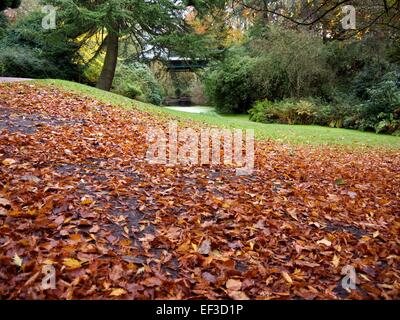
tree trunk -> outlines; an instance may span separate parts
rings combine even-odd
[[[99,78],[96,87],[103,90],[110,91],[114,77],[117,63],[118,53],[118,44],[119,40],[118,35],[114,32],[110,32],[107,36],[107,49],[103,67]]]

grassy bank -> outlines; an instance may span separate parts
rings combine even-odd
[[[203,122],[203,123],[228,128],[255,129],[255,134],[257,139],[270,139],[284,143],[307,144],[316,146],[323,145],[342,145],[348,147],[381,147],[393,149],[400,149],[400,137],[390,136],[344,129],[340,129],[316,126],[297,126],[274,124],[262,124],[249,121],[247,115],[219,115],[214,113],[196,114],[181,112],[160,107],[130,99],[122,96],[87,86],[71,82],[59,80],[36,80],[35,83],[49,85],[53,85],[64,90],[95,98],[105,103],[114,104],[129,109],[136,108],[153,113],[155,116],[172,115],[180,118]]]

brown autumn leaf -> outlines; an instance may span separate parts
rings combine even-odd
[[[211,242],[207,239],[203,241],[197,251],[201,254],[204,255],[208,255],[211,251]]]
[[[119,288],[115,288],[114,290],[113,288],[110,294],[110,296],[115,297],[120,297],[128,293],[127,292],[125,289]]]
[[[292,283],[293,285],[293,281],[292,279],[288,273],[284,271],[281,272],[281,273],[284,279],[287,283],[291,285]]]
[[[124,270],[123,269],[121,266],[122,265],[114,265],[110,271],[110,276],[109,276],[112,281],[118,281],[123,275]]]
[[[321,244],[326,246],[329,247],[332,245],[332,242],[331,242],[325,238],[316,242],[318,243],[316,244]]]
[[[295,220],[298,221],[297,210],[294,208],[289,209],[287,210],[288,214]]]
[[[218,280],[217,279],[215,276],[208,272],[204,272],[202,275],[202,278],[206,281],[213,283],[214,283]]]
[[[242,282],[239,280],[233,279],[229,279],[226,284],[226,288],[229,290],[234,291],[240,291],[240,290],[242,286]]]
[[[94,225],[89,231],[91,233],[95,233],[99,232],[100,228],[98,225]]]
[[[11,202],[4,198],[1,198],[0,196],[0,207],[3,207],[7,209],[8,207],[8,210],[11,206]]]
[[[240,291],[230,291],[228,294],[230,295],[228,296],[234,300],[244,301],[245,300],[249,300],[249,297],[244,292]]]
[[[14,164],[18,162],[14,159],[8,158],[6,160],[5,158],[2,162],[3,165],[5,166],[9,166]]]
[[[160,286],[162,285],[162,281],[159,278],[155,277],[151,277],[149,278],[144,279],[146,280],[141,281],[141,285],[143,285],[147,287],[155,287]]]

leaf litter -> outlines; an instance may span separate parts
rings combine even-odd
[[[150,164],[144,160],[148,145],[146,134],[150,127],[167,128],[168,117],[162,118],[140,110],[127,111],[92,99],[63,92],[53,87],[23,83],[0,86],[0,299],[200,299],[398,299],[400,287],[399,255],[400,201],[400,152],[376,149],[357,150],[323,147],[291,146],[268,141],[257,141],[255,171],[253,175],[238,177],[231,166],[180,166],[170,167]],[[342,268],[353,265],[357,273],[357,289],[350,292],[341,291]],[[42,267],[50,264],[56,269],[56,289],[45,290],[41,287]],[[181,126],[202,127],[199,123],[179,121]]]

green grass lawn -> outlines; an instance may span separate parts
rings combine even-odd
[[[167,109],[168,108],[159,107],[134,100],[115,94],[87,86],[72,82],[57,80],[34,80],[39,84],[54,85],[61,89],[94,98],[105,103],[114,104],[128,109],[137,108],[154,114],[155,116],[172,115],[182,119],[198,121],[211,125],[227,128],[254,129],[255,133],[257,139],[270,139],[281,142],[299,144],[305,144],[317,146],[324,145],[341,145],[352,148],[355,147],[378,147],[394,149],[400,149],[400,137],[362,132],[354,130],[340,129],[317,126],[309,126],[270,124],[255,123],[249,120],[247,115],[219,115],[213,112],[196,114]]]

